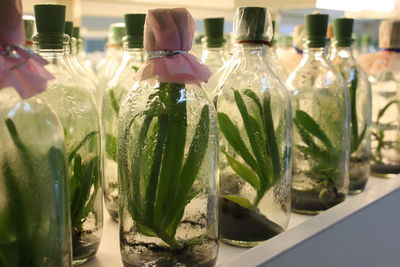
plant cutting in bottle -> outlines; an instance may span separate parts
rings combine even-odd
[[[383,157],[382,150],[390,149],[394,147],[395,145],[393,141],[386,141],[385,138],[385,132],[389,130],[392,130],[394,126],[390,123],[382,124],[380,121],[390,107],[395,105],[399,105],[400,101],[396,100],[392,100],[386,104],[383,108],[379,110],[375,123],[375,131],[372,131],[371,133],[377,143],[376,150],[375,148],[375,153],[372,154],[372,160],[376,163],[384,164],[383,163]],[[393,119],[393,123],[397,123],[397,119]]]
[[[186,113],[186,103],[179,101],[184,84],[160,83],[159,94],[151,96],[158,99],[146,115],[140,130],[135,155],[130,173],[122,175],[132,179],[126,180],[122,183],[132,189],[132,193],[128,199],[129,212],[136,222],[138,231],[147,236],[156,236],[162,239],[174,250],[181,249],[183,245],[178,242],[175,237],[176,230],[182,219],[185,207],[199,192],[191,190],[207,148],[210,124],[208,106],[203,107],[195,132],[191,142],[188,154],[185,159],[184,154],[185,143],[187,142],[186,133],[187,118]],[[144,165],[141,161],[144,157],[143,154],[150,155],[153,164]],[[151,169],[144,169],[146,165]]]
[[[6,225],[13,225],[13,228],[8,230],[6,236],[0,235],[0,241],[3,240],[4,244],[0,246],[0,265],[5,267],[20,266],[28,266],[40,267],[44,262],[44,257],[54,265],[63,266],[63,260],[64,256],[60,254],[61,243],[58,246],[50,245],[46,242],[49,238],[58,236],[59,228],[55,227],[49,229],[50,232],[43,233],[43,226],[47,224],[48,216],[53,216],[53,211],[43,212],[38,212],[35,203],[44,201],[43,188],[45,181],[42,171],[35,168],[39,164],[38,161],[43,161],[45,165],[49,165],[51,172],[51,177],[46,181],[53,181],[61,187],[66,188],[65,181],[66,174],[64,152],[53,146],[49,150],[46,156],[40,159],[22,141],[14,123],[12,119],[6,119],[4,122],[17,151],[23,170],[29,173],[28,186],[32,192],[36,192],[35,197],[42,199],[33,201],[23,192],[27,189],[18,181],[21,179],[21,171],[14,168],[15,163],[10,160],[4,155],[1,169],[4,185],[5,196],[10,204],[8,211],[2,214],[0,221],[0,233],[6,233]],[[13,239],[15,243],[7,245],[8,239]],[[58,206],[59,212],[62,213],[62,208]],[[15,235],[15,239],[11,237]]]
[[[217,222],[216,211],[217,207],[216,174],[217,137],[215,125],[216,113],[198,83],[207,81],[210,71],[192,55],[186,52],[191,48],[194,21],[186,9],[177,9],[160,9],[150,10],[146,17],[145,30],[145,49],[149,57],[138,72],[138,83],[122,103],[119,113],[118,158],[119,175],[120,241],[122,258],[125,266],[153,265],[194,265],[211,266],[215,265],[217,247]],[[170,29],[174,34],[163,32],[158,29]]]
[[[234,90],[234,96],[236,104],[240,112],[250,145],[251,150],[245,145],[237,127],[231,120],[228,115],[222,112],[218,113],[218,120],[221,131],[231,147],[243,160],[244,164],[232,157],[222,148],[222,151],[232,169],[255,189],[257,193],[255,199],[251,201],[243,197],[225,195],[224,198],[228,199],[246,208],[254,210],[258,205],[260,201],[268,190],[277,183],[281,176],[280,158],[279,154],[277,141],[275,137],[274,126],[272,118],[270,96],[266,93],[262,102],[254,92],[249,89],[245,89],[243,95],[251,100],[257,110],[256,115],[251,115],[249,112],[250,107],[246,106],[242,96],[239,91]]]

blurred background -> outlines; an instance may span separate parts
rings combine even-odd
[[[33,14],[33,5],[38,4],[62,4],[67,6],[67,20],[72,20],[75,25],[81,26],[81,35],[84,39],[86,52],[98,54],[105,50],[108,28],[111,23],[122,22],[124,13],[143,13],[150,9],[164,7],[187,7],[196,21],[196,35],[200,35],[204,30],[202,19],[208,17],[225,17],[225,33],[229,34],[232,30],[232,22],[236,6],[263,6],[268,7],[273,18],[276,22],[276,28],[278,44],[291,43],[291,37],[295,25],[303,24],[304,15],[316,11],[330,15],[330,19],[345,16],[357,18],[354,29],[356,42],[355,46],[362,52],[373,52],[377,46],[379,22],[383,19],[400,17],[400,0],[55,0],[51,1],[45,0],[23,0],[24,14]]]

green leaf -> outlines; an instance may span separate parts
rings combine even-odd
[[[257,190],[257,191],[260,190],[260,181],[259,181],[257,176],[253,173],[253,171],[238,161],[228,155],[226,151],[222,150],[222,151],[225,155],[231,168],[243,179],[250,184],[253,188]]]
[[[138,222],[136,222],[136,228],[138,232],[146,236],[153,237],[157,237],[157,233],[156,233],[150,228],[146,226],[141,224]]]
[[[243,122],[249,141],[252,150],[257,162],[257,166],[254,169],[260,177],[260,184],[264,184],[264,183],[268,178],[265,168],[265,163],[266,161],[260,149],[263,145],[263,143],[257,142],[256,131],[253,126],[252,119],[247,110],[247,108],[238,90],[234,90],[234,95],[237,106],[241,114]]]
[[[111,103],[111,105],[116,115],[117,116],[118,116],[120,108],[119,103],[119,102],[116,97],[113,90],[111,88],[109,91],[109,95]]]
[[[139,69],[139,67],[132,65],[131,67],[136,73]]]
[[[89,141],[93,137],[99,132],[95,131],[92,131],[84,137],[74,149],[72,149],[68,156],[68,164],[72,161],[79,149]]]
[[[167,116],[167,123],[164,127],[166,132],[166,140],[159,181],[157,192],[156,202],[154,204],[154,216],[152,217],[155,221],[159,222],[168,208],[169,205],[168,201],[172,201],[171,196],[175,196],[178,192],[180,183],[180,175],[183,163],[185,149],[187,121],[186,108],[186,101],[181,101],[181,89],[186,87],[182,84],[178,84],[160,83],[160,98],[165,105]],[[161,124],[160,124],[160,131],[162,126]],[[149,204],[153,204],[148,201]]]
[[[237,128],[226,114],[222,113],[218,113],[218,121],[220,129],[223,134],[231,147],[235,150],[236,153],[240,155],[247,164],[253,169],[257,169],[257,164],[255,160],[248,150],[241,137]]]
[[[267,137],[270,159],[271,159],[274,176],[274,180],[271,182],[271,186],[278,182],[281,176],[281,171],[280,158],[278,146],[275,134],[275,131],[272,116],[272,112],[269,94],[265,94],[263,101],[264,107],[264,119],[265,129]]]
[[[305,112],[300,110],[296,110],[296,114],[295,118],[296,124],[312,135],[319,139],[325,146],[328,150],[333,148],[332,144],[328,137],[326,135],[321,129],[317,122]]]
[[[202,109],[199,121],[196,127],[195,133],[192,139],[186,159],[180,175],[179,183],[177,193],[172,196],[173,201],[170,205],[165,217],[161,224],[162,227],[172,224],[169,222],[174,221],[171,217],[177,214],[179,210],[187,204],[193,196],[190,196],[189,194],[204,158],[208,145],[208,140],[210,127],[209,108],[206,104]]]
[[[399,104],[400,102],[400,101],[396,100],[393,100],[389,102],[380,110],[379,111],[377,117],[377,123],[378,125],[381,118],[385,113],[390,106],[394,104]]]
[[[258,108],[259,112],[260,118],[263,118],[263,108],[260,100],[256,94],[250,89],[245,89],[244,92],[244,94],[254,101],[254,102]]]
[[[117,143],[117,138],[109,134],[106,134],[106,139],[105,148],[106,152],[112,160],[116,162],[117,160],[117,147],[118,141]]]
[[[225,195],[224,198],[233,202],[239,205],[244,208],[245,208],[249,210],[253,210],[254,208],[254,207],[248,199],[239,196],[231,195]],[[240,230],[239,228],[238,230]]]

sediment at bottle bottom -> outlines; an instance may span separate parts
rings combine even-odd
[[[368,179],[368,177],[355,178],[351,178],[350,176],[349,189],[349,194],[357,194],[361,192],[365,189]]]
[[[371,171],[373,175],[380,176],[384,176],[389,177],[394,176],[400,173],[400,165],[386,164],[371,164]]]
[[[78,236],[73,236],[72,242],[73,252],[73,264],[76,265],[82,264],[88,261],[93,258],[96,254],[100,244],[100,240],[96,237],[94,236],[93,232],[88,231],[84,231],[86,232],[82,233]]]
[[[250,210],[239,205],[223,197],[220,201],[219,227],[222,240],[227,242],[227,243],[239,246],[254,246],[257,242],[261,242],[267,240],[284,231],[282,227],[267,218],[267,217],[255,210]],[[245,245],[247,241],[249,245]]]
[[[291,192],[292,206],[292,211],[303,214],[317,214],[334,206],[344,201],[346,197],[346,195],[342,193],[333,193],[337,195],[332,199],[328,201],[322,200],[320,196],[320,192],[314,191],[303,191],[297,190],[292,188]]]
[[[121,238],[121,246],[122,250],[129,251],[129,255],[124,255],[124,251],[122,254],[122,260],[125,267],[142,266],[188,266],[211,267],[216,265],[217,258],[218,240],[204,237],[193,242],[189,240],[183,248],[178,251],[171,250],[169,247],[153,243],[135,242],[127,242],[126,239]]]

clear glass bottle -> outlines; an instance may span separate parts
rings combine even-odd
[[[205,91],[211,100],[214,96],[215,90],[217,86],[219,80],[223,72],[226,61],[226,52],[224,46],[225,40],[223,35],[224,31],[224,18],[207,18],[203,20],[205,29],[205,35],[202,39],[202,50],[201,61],[211,69],[212,75],[207,83],[204,87]]]
[[[35,24],[34,18],[31,16],[23,16],[24,28],[25,37],[25,41],[24,48],[28,50],[31,50],[32,48],[32,37],[34,32]]]
[[[68,169],[68,175],[70,186],[70,201],[71,211],[73,259],[74,264],[84,263],[96,254],[101,238],[103,220],[102,213],[102,178],[100,144],[100,131],[98,115],[93,99],[89,93],[78,85],[69,70],[65,59],[69,46],[69,37],[63,33],[65,13],[65,6],[59,5],[34,5],[38,33],[33,38],[35,51],[49,62],[47,69],[57,78],[49,82],[47,91],[43,93],[43,97],[46,102],[54,111],[60,120],[64,130],[66,146]]]
[[[113,78],[103,93],[102,102],[102,113],[101,113],[103,132],[103,141],[104,151],[103,155],[104,173],[104,194],[106,207],[111,217],[116,220],[118,217],[118,181],[117,158],[118,115],[122,101],[126,96],[135,82],[136,73],[144,62],[145,58],[145,54],[143,50],[143,30],[145,18],[145,14],[125,14],[125,21],[127,34],[124,38],[124,50],[123,59],[121,64]]]
[[[65,60],[69,68],[69,71],[73,74],[76,81],[82,87],[90,92],[96,101],[98,98],[96,88],[95,81],[91,77],[81,65],[78,60],[76,53],[76,40],[73,36],[73,22],[67,20],[65,23],[64,33],[68,35],[70,39],[69,40],[69,50],[66,54]]]
[[[349,94],[343,79],[326,56],[325,51],[328,15],[320,14],[312,14],[306,16],[307,41],[304,45],[304,51],[302,60],[299,65],[291,74],[286,83],[291,95],[294,125],[293,140],[292,203],[292,210],[301,213],[314,214],[327,209],[345,200],[348,191],[349,139],[350,106],[349,99]]]
[[[383,51],[377,53],[372,56],[376,58],[374,64],[376,70],[370,70],[376,72],[369,77],[371,83],[372,89],[373,110],[372,115],[372,154],[371,171],[373,175],[384,177],[396,177],[400,172],[400,70],[399,65],[400,41],[398,37],[400,33],[400,21],[385,20],[381,22],[379,37],[379,46]]]
[[[90,59],[85,51],[84,42],[83,38],[80,35],[80,27],[78,26],[74,26],[73,29],[73,37],[76,41],[76,45],[74,47],[77,51],[73,54],[76,54],[79,61],[81,65],[87,69],[91,74],[92,76],[94,73],[95,77],[97,77],[96,72],[96,68],[94,64]]]
[[[109,28],[109,32],[107,41],[107,45],[105,57],[98,63],[97,68],[97,74],[99,78],[100,84],[101,85],[107,84],[115,74],[122,61],[123,47],[122,37],[125,36],[126,32],[124,23],[112,23]]]
[[[371,88],[367,76],[357,63],[353,55],[352,41],[352,36],[354,19],[342,18],[334,20],[334,36],[333,45],[331,49],[330,59],[338,72],[340,73],[347,83],[349,92],[351,110],[350,129],[350,152],[349,175],[349,193],[353,194],[363,192],[370,174],[370,165],[369,163],[371,155],[370,150],[371,140],[370,136],[371,118]]]
[[[233,245],[247,247],[256,245],[284,231],[287,227],[290,214],[291,149],[291,111],[288,93],[283,84],[274,73],[269,65],[268,54],[271,50],[268,45],[271,40],[272,32],[271,21],[267,9],[259,7],[242,7],[237,9],[234,22],[234,34],[238,45],[226,71],[219,84],[214,102],[217,108],[221,142],[220,149],[219,175],[221,196],[219,222],[222,241]]]
[[[154,78],[136,83],[122,104],[119,119],[119,144],[118,148],[120,224],[120,244],[122,259],[125,266],[215,266],[218,250],[218,190],[217,183],[218,137],[216,117],[214,107],[198,84],[189,84],[160,82]],[[148,12],[146,21],[151,18],[153,23],[163,26],[165,13],[172,18],[174,23],[188,21],[188,25],[179,23],[179,30],[184,33],[176,32],[182,41],[182,35],[189,36],[194,23],[186,9],[156,9]],[[145,29],[145,37],[153,34],[151,26]],[[173,76],[176,81],[183,78],[179,76]]]
[[[1,138],[0,151],[0,266],[9,267],[25,266],[36,267],[70,267],[72,258],[71,251],[71,234],[66,171],[66,161],[64,143],[64,137],[61,126],[55,115],[39,96],[37,96],[22,101],[14,89],[10,87],[0,90],[0,134]]]

